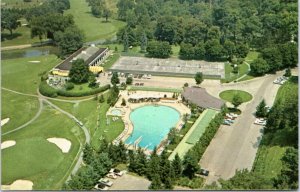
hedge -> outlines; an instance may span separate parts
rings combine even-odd
[[[52,97],[62,96],[69,97],[79,97],[92,95],[100,93],[105,91],[109,89],[110,89],[110,85],[106,85],[98,88],[87,91],[77,92],[70,92],[63,90],[58,90],[50,86],[45,82],[47,81],[42,81],[40,84],[39,89],[40,93],[45,96]]]

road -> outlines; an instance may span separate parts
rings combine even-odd
[[[200,161],[201,168],[202,167],[209,170],[210,174],[206,180],[206,184],[210,184],[214,181],[216,181],[220,178],[224,179],[228,179],[234,176],[236,170],[246,169],[251,170],[262,135],[262,126],[254,125],[255,118],[254,114],[256,110],[256,107],[263,98],[270,107],[273,103],[279,86],[272,83],[279,76],[283,74],[283,72],[281,72],[276,75],[269,75],[260,79],[261,82],[259,87],[255,92],[251,91],[254,97],[250,102],[243,106],[244,110],[233,125],[229,126],[222,125],[208,147]]]

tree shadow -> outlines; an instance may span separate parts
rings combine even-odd
[[[1,41],[10,40],[12,40],[21,36],[23,35],[20,33],[13,33],[11,36],[10,33],[1,33]]]

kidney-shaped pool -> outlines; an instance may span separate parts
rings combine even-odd
[[[149,106],[144,106],[133,110],[130,115],[130,119],[132,122],[134,127],[133,132],[125,142],[127,144],[133,144],[138,143],[138,147],[146,148],[152,150],[154,147],[159,145],[160,143],[169,132],[171,128],[172,128],[176,125],[180,118],[179,112],[175,109],[171,107],[164,106],[158,105],[159,106],[147,105]]]

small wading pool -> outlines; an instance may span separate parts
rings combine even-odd
[[[131,112],[130,117],[134,127],[133,132],[124,143],[129,144],[133,144],[138,143],[138,147],[146,148],[152,151],[156,145],[157,147],[160,143],[166,136],[172,128],[176,125],[180,118],[179,112],[175,109],[171,107],[163,106],[156,106],[151,105],[142,107],[136,109]]]
[[[118,109],[113,109],[110,111],[111,115],[117,116],[121,116],[122,115],[122,111]]]

